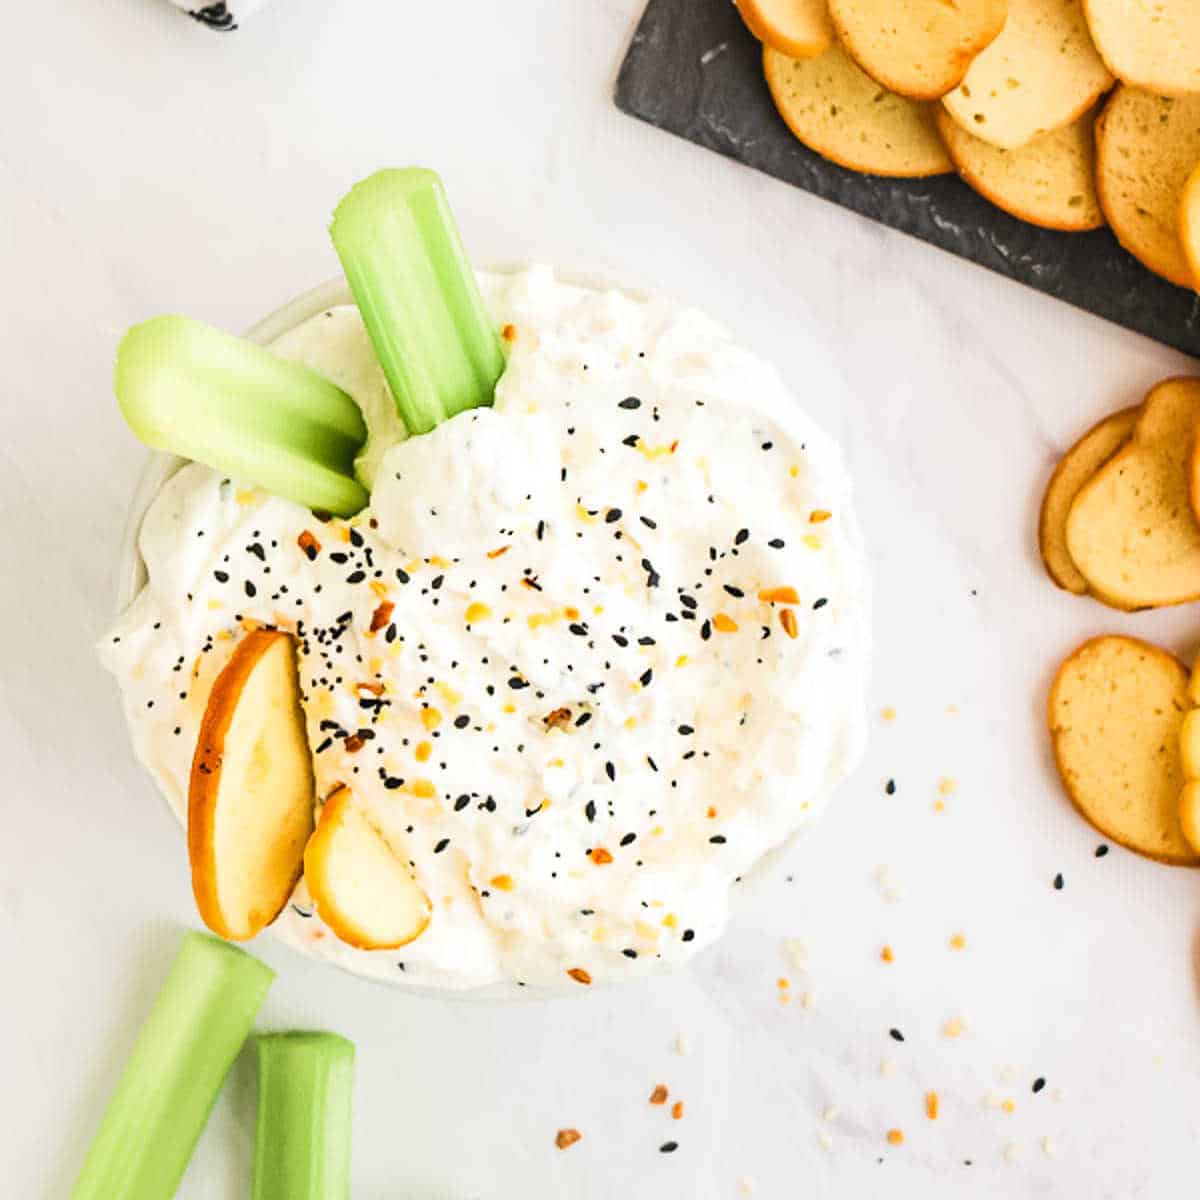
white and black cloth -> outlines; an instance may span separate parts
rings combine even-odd
[[[262,6],[267,0],[222,0],[216,3],[202,4],[197,0],[170,0],[174,5],[184,11],[195,20],[217,31],[228,32],[238,29],[240,21]]]

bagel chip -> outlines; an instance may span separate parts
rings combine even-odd
[[[1007,16],[1008,0],[959,0],[951,5],[944,0],[828,0],[829,12],[843,47],[864,71],[891,91],[915,99],[931,100],[940,98],[960,83],[974,58],[1001,33]]]
[[[1101,636],[1084,643],[1065,660],[1056,675],[1049,695],[1048,718],[1056,764],[1063,786],[1075,807],[1103,836],[1149,858],[1173,865],[1200,866],[1200,857],[1184,836],[1179,814],[1183,777],[1179,755],[1180,734],[1189,705],[1187,668],[1167,652],[1139,640],[1121,636]]]
[[[1069,556],[1098,597],[1126,608],[1169,606],[1200,598],[1200,526],[1192,510],[1191,495],[1196,475],[1194,444],[1200,420],[1200,378],[1173,378],[1157,384],[1147,396],[1129,441],[1080,488],[1066,518],[1066,542]]]
[[[1088,582],[1075,565],[1068,551],[1066,537],[1067,516],[1080,489],[1130,438],[1141,407],[1131,407],[1104,418],[1076,441],[1058,462],[1047,486],[1040,510],[1038,535],[1040,552],[1046,571],[1057,586],[1078,595],[1088,594]]]
[[[817,58],[794,59],[764,47],[764,73],[775,105],[794,135],[809,148],[841,166],[864,173],[896,177],[922,177],[947,173],[954,169],[934,126],[933,105],[889,93],[859,68],[840,47],[835,46]]]
[[[1197,286],[1181,239],[1180,216],[1188,178],[1200,160],[1200,95],[1174,99],[1122,85],[1106,104],[1096,124],[1097,189],[1103,213],[1123,247],[1149,269],[1181,287]]]
[[[1002,33],[974,59],[961,83],[942,100],[947,110],[961,128],[998,147],[1011,150],[1026,145],[1039,136],[1076,121],[1114,81],[1090,38],[1080,0],[1010,0],[1008,17]]]

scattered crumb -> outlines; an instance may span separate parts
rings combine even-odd
[[[1003,1111],[1010,1115],[1015,1112],[1015,1103],[1010,1099],[1005,1099],[1000,1106]]]
[[[881,959],[884,963],[892,963],[894,960],[894,954],[892,948],[887,943],[882,947],[880,955]]]
[[[925,1097],[925,1111],[926,1115],[929,1120],[935,1120],[938,1118],[940,1105],[938,1093],[935,1091],[928,1091]]]
[[[654,1088],[649,1098],[649,1103],[653,1105],[662,1105],[666,1103],[669,1094],[666,1086],[662,1084],[658,1084]]]
[[[822,1113],[822,1119],[828,1122],[832,1122],[836,1120],[839,1111],[835,1105],[828,1105]]]
[[[1007,1161],[1011,1162],[1016,1160],[1019,1154],[1019,1148],[1016,1142],[1009,1142],[1004,1151],[1004,1157]]]
[[[819,1130],[817,1136],[819,1144],[827,1151],[831,1151],[833,1147],[833,1140],[830,1134],[824,1130]]]
[[[673,1120],[681,1120],[684,1114],[684,1105],[683,1101],[676,1101],[671,1109],[671,1115]]]
[[[581,1140],[582,1134],[577,1130],[573,1128],[565,1128],[558,1131],[555,1138],[555,1143],[558,1149],[564,1150],[575,1144]]]
[[[944,777],[939,780],[937,785],[939,794],[943,796],[953,795],[957,789],[957,781],[952,777]]]
[[[743,1177],[739,1182],[738,1189],[740,1195],[747,1196],[752,1196],[755,1192],[755,1184],[753,1179],[749,1177]]]
[[[966,942],[965,935],[961,933],[954,933],[949,940],[949,945],[952,950],[961,950],[965,948]]]
[[[783,946],[783,952],[788,961],[798,970],[805,970],[808,962],[808,947],[802,939],[784,939]]]
[[[883,708],[881,711],[881,716],[884,721],[891,722],[895,720],[897,715],[896,711],[894,707],[889,706]]]
[[[904,1134],[899,1128],[892,1128],[887,1133],[887,1141],[892,1145],[898,1146],[904,1143]]]
[[[960,1018],[953,1018],[944,1025],[942,1031],[944,1036],[952,1039],[957,1038],[966,1032],[967,1026],[965,1022]]]
[[[800,999],[801,1006],[807,1010],[811,1010],[815,1007],[816,1001],[815,993],[810,990],[801,994]]]

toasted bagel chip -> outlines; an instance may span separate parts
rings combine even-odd
[[[932,100],[940,98],[960,83],[974,58],[1001,33],[1007,16],[1008,0],[958,0],[950,5],[944,0],[829,0],[828,9],[842,45],[863,70],[891,91],[915,99]]]
[[[1066,540],[1066,522],[1071,507],[1080,489],[1129,440],[1140,411],[1140,407],[1131,407],[1110,415],[1092,427],[1059,460],[1047,486],[1039,516],[1039,548],[1046,571],[1057,586],[1078,595],[1088,594],[1088,582],[1071,559]]]
[[[1200,418],[1200,379],[1176,378],[1161,382],[1148,393],[1129,441],[1081,487],[1066,517],[1066,543],[1070,557],[1093,591],[1125,608],[1164,607],[1200,598],[1200,525],[1193,513],[1190,495],[1196,484],[1194,445]]]
[[[1149,269],[1181,287],[1197,286],[1180,234],[1180,217],[1187,181],[1200,159],[1200,95],[1181,98],[1165,97],[1122,85],[1107,102],[1096,124],[1097,189],[1103,213],[1123,247]]]
[[[1025,146],[1014,150],[1003,150],[963,130],[944,109],[937,114],[938,131],[961,177],[976,191],[1009,214],[1036,226],[1068,232],[1084,232],[1104,225],[1095,186],[1093,130],[1094,118],[1090,112],[1071,124],[1038,137]]]
[[[862,71],[839,46],[835,46],[817,58],[795,59],[764,48],[764,73],[777,109],[795,136],[808,147],[837,164],[859,172],[896,177],[922,177],[946,173],[954,168],[934,128],[932,105],[891,94]]]
[[[759,41],[785,55],[795,58],[813,57],[822,54],[831,47],[834,41],[834,33],[826,0],[734,0],[747,28]]]
[[[1179,754],[1180,732],[1188,706],[1188,671],[1175,657],[1152,645],[1126,636],[1101,636],[1084,643],[1065,660],[1055,678],[1049,695],[1048,720],[1057,768],[1065,790],[1078,811],[1107,838],[1151,859],[1174,865],[1200,866],[1200,857],[1186,839],[1180,821],[1180,799],[1183,780]]]
[[[1194,0],[1084,0],[1087,19],[1096,46],[1112,73],[1124,82],[1163,95],[1179,96],[1200,91],[1200,12]]]
[[[942,100],[948,112],[963,129],[992,144],[1009,150],[1024,146],[1038,137],[1075,121],[1112,85],[1114,79],[1093,45],[1079,0],[1010,0],[1008,17],[1002,33],[974,59],[961,83]]]
[[[1181,198],[1179,224],[1179,235],[1186,262],[1191,275],[1193,286],[1200,290],[1200,160],[1188,177],[1183,189]]]

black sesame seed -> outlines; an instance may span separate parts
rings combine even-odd
[[[521,690],[526,688],[529,686],[528,682],[516,676],[513,676],[507,681],[510,688],[514,690]]]
[[[227,572],[220,570],[214,570],[214,576],[218,582],[223,583],[228,582],[229,576]]]
[[[409,574],[401,568],[397,568],[395,574],[398,581],[402,584],[406,584],[411,581]]]
[[[469,805],[470,801],[470,796],[467,794],[461,794],[456,799],[453,806],[455,811],[461,811]]]
[[[1044,1077],[1039,1077],[1032,1083],[1032,1092],[1036,1094],[1043,1090],[1046,1085],[1046,1081]]]
[[[456,729],[461,729],[466,728],[470,720],[469,716],[465,714],[461,714],[455,718],[453,723]]]
[[[896,791],[896,784],[894,779],[889,779],[885,786],[885,791],[887,795],[894,795]]]
[[[623,409],[630,410],[638,409],[641,405],[640,399],[635,397],[630,396],[619,402],[618,407]]]
[[[443,838],[437,842],[434,848],[434,853],[439,854],[447,848],[449,844],[449,838]]]
[[[1109,847],[1105,844],[1100,844],[1095,851],[1095,857],[1101,858],[1107,855],[1109,851]]]
[[[678,1149],[678,1143],[675,1141],[666,1141],[659,1147],[660,1153],[672,1153]]]
[[[900,1030],[896,1028],[889,1029],[889,1036],[894,1040],[898,1042],[904,1042],[904,1037]]]
[[[691,929],[685,929],[681,936],[681,940],[685,942],[689,942],[693,940],[695,936],[695,931]]]
[[[630,832],[622,837],[619,844],[623,847],[632,844],[636,839],[636,833]]]
[[[687,724],[680,724],[678,727],[678,733],[684,736],[688,736],[694,733],[694,728]]]
[[[345,581],[349,584],[357,584],[362,582],[365,578],[365,572],[361,570],[356,570],[349,575]]]
[[[828,598],[821,597],[814,602],[812,608],[815,610],[819,610],[828,604]]]
[[[723,835],[714,835],[708,839],[711,844],[724,845],[728,839]]]
[[[625,948],[622,952],[625,957],[631,959],[636,959],[638,955],[636,950],[629,948]]]
[[[613,634],[612,639],[617,645],[623,648],[628,646],[629,643],[627,638],[619,634]]]
[[[706,641],[710,639],[712,632],[710,621],[706,619],[702,624],[700,630],[701,639]]]
[[[735,586],[726,584],[722,586],[728,594],[736,598],[743,598],[745,594],[743,590]]]
[[[647,669],[640,677],[640,682],[643,687],[648,687],[652,681],[653,673],[651,669]]]
[[[256,594],[257,589],[251,581],[247,580],[244,583],[244,590],[247,597],[253,598]]]
[[[649,517],[641,516],[640,519],[641,523],[652,530],[657,529],[657,523]]]
[[[610,761],[606,761],[605,766],[605,772],[610,781],[615,781],[616,772],[614,764]]]
[[[608,510],[605,516],[605,523],[614,523],[620,520],[623,514],[621,508],[613,508]]]
[[[775,538],[768,541],[768,547],[775,549],[782,549],[786,546],[784,540],[779,538]]]
[[[1055,890],[1062,890],[1065,885],[1065,881],[1062,873],[1057,873],[1053,881],[1053,886]]]
[[[743,528],[736,533],[734,540],[734,545],[742,545],[747,541],[750,535],[748,529]]]
[[[596,806],[594,801],[589,800],[585,807],[585,815],[589,823],[594,822],[596,815]]]

